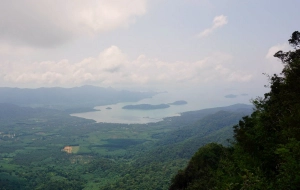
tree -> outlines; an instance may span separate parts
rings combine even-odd
[[[299,172],[300,156],[300,125],[300,50],[300,33],[297,31],[292,34],[289,44],[294,47],[294,51],[283,52],[279,50],[274,56],[280,59],[283,63],[284,67],[280,75],[275,74],[269,78],[270,82],[270,92],[266,93],[263,98],[258,98],[253,101],[256,109],[252,115],[243,119],[235,128],[235,134],[236,146],[240,148],[254,160],[256,160],[256,165],[251,167],[259,167],[263,172],[266,179],[270,182],[275,179],[274,183],[278,187],[284,183],[292,185],[283,187],[289,189],[295,189],[300,186],[300,173],[294,171],[297,167]]]
[[[282,72],[269,77],[270,86],[270,91],[262,97],[256,98],[253,102],[255,108],[253,113],[249,116],[243,117],[238,124],[234,126],[234,143],[227,149],[223,147],[220,155],[211,157],[214,162],[212,165],[208,160],[203,162],[203,156],[211,154],[219,146],[214,144],[200,148],[191,160],[185,170],[179,172],[173,179],[170,189],[276,189],[284,189],[297,190],[300,186],[300,33],[297,31],[292,34],[289,43],[295,50],[286,52],[278,51],[274,56],[280,59],[284,66]]]

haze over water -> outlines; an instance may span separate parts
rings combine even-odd
[[[161,93],[151,98],[146,99],[136,102],[127,102],[110,105],[100,106],[94,108],[100,111],[71,114],[73,116],[80,117],[88,119],[92,119],[96,121],[96,122],[115,123],[133,124],[134,123],[142,124],[161,121],[167,117],[178,116],[184,112],[204,109],[206,108],[226,106],[238,103],[244,103],[249,104],[249,96],[239,96],[236,98],[225,98],[217,94],[213,95],[209,97],[193,93],[194,92],[188,93],[186,92],[181,94],[177,93],[167,92],[169,93]],[[188,102],[187,104],[183,105],[172,105],[168,108],[163,109],[145,110],[136,110],[122,109],[122,107],[126,105],[147,104],[157,105],[158,104],[166,104],[174,102],[179,100],[184,100]],[[109,107],[112,109],[105,109]],[[202,98],[206,97],[206,99]]]

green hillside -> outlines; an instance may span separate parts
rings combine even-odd
[[[290,45],[294,47],[294,51],[285,52],[279,51],[274,56],[280,59],[284,63],[284,68],[280,75],[275,74],[269,77],[270,83],[270,92],[266,93],[263,97],[253,100],[255,109],[251,116],[247,116],[240,120],[238,125],[234,125],[234,141],[230,147],[225,147],[220,144],[212,143],[201,147],[194,155],[184,170],[180,170],[173,178],[172,183],[168,189],[172,190],[224,189],[245,189],[250,190],[263,189],[298,190],[300,186],[300,92],[300,33],[295,31],[289,41]]]
[[[140,124],[121,124],[95,123],[94,121],[70,116],[65,112],[51,109],[22,107],[10,104],[0,104],[1,115],[0,120],[0,189],[81,189],[89,190],[98,189],[168,189],[172,176],[187,163],[198,147],[210,142],[216,142],[228,145],[227,139],[232,138],[233,130],[231,126],[237,123],[243,116],[248,115],[252,112],[252,106],[241,104],[224,107],[187,112],[178,117],[169,117],[158,123]],[[64,151],[67,146],[70,152]]]

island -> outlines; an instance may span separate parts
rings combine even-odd
[[[108,110],[109,110],[113,109],[110,107],[105,108]]]
[[[169,105],[183,105],[187,104],[187,101],[183,100],[178,100],[180,101],[176,101],[172,103],[169,103]]]
[[[122,107],[122,109],[126,109],[139,110],[147,110],[162,109],[168,108],[171,106],[167,104],[164,104],[152,105],[150,104],[140,104],[136,105],[127,105]]]
[[[233,94],[229,94],[224,96],[226,98],[236,98],[238,96]]]

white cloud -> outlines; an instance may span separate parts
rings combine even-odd
[[[278,44],[271,47],[269,49],[265,57],[267,61],[265,64],[265,72],[269,74],[278,73],[276,74],[281,73],[282,69],[283,69],[283,65],[279,59],[275,57],[274,58],[274,54],[281,50],[284,52],[288,51],[292,49],[287,42],[283,44]]]
[[[286,43],[282,44],[278,44],[271,47],[270,47],[266,56],[267,59],[272,59],[274,58],[274,54],[278,52],[279,50],[286,51],[290,50],[291,49],[289,45]]]
[[[17,45],[24,44],[29,46],[48,47],[54,47],[64,43],[79,35],[93,35],[98,33],[110,31],[122,27],[127,27],[135,22],[136,18],[145,14],[146,10],[147,0],[123,0],[119,1],[113,0],[87,0],[83,1],[79,0],[24,0],[20,1],[2,0],[0,2],[0,43],[8,43]]]
[[[146,0],[127,0],[119,1],[105,0],[100,1],[94,1],[90,3],[86,3],[86,1],[80,5],[79,12],[77,19],[80,25],[81,24],[94,32],[98,32],[107,31],[115,29],[119,27],[125,27],[135,22],[136,16],[140,16],[146,13]],[[76,15],[76,13],[73,14]]]
[[[206,29],[197,35],[198,39],[199,38],[205,37],[212,33],[215,29],[219,28],[227,24],[228,22],[227,17],[223,15],[219,15],[221,16],[216,16],[213,21],[213,25],[209,28]]]
[[[252,78],[252,74],[237,70],[229,63],[232,59],[232,56],[224,53],[216,53],[199,61],[191,62],[168,62],[156,59],[147,58],[144,54],[133,60],[129,60],[127,56],[117,46],[112,46],[99,54],[99,56],[86,58],[77,63],[70,63],[67,59],[56,62],[49,61],[30,63],[0,63],[1,70],[0,73],[0,84],[5,84],[8,86],[24,84],[21,86],[63,86],[67,87],[88,84],[103,86],[126,87],[150,86],[163,89],[162,88],[166,86],[173,86],[189,84],[190,85],[202,84],[204,83],[208,84],[228,82],[244,82],[248,81]]]
[[[30,54],[34,52],[34,49],[29,47],[19,46],[15,46],[10,44],[4,43],[0,44],[0,54],[1,56],[5,56],[9,55],[12,56],[12,55],[14,56],[25,55],[25,56]]]

